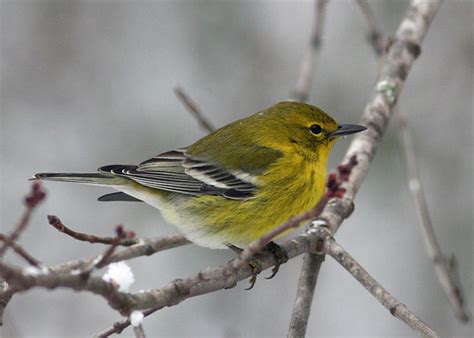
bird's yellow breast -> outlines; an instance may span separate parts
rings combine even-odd
[[[214,248],[225,248],[227,243],[240,247],[245,247],[253,241],[288,219],[309,209],[317,203],[324,193],[326,176],[326,162],[327,156],[312,156],[308,157],[298,153],[292,153],[281,157],[269,169],[257,182],[258,190],[253,198],[246,200],[233,200],[218,196],[210,196],[188,197],[178,196],[174,197],[172,203],[167,203],[168,207],[162,206],[162,212],[169,221],[177,225],[180,229],[190,240],[199,245]]]

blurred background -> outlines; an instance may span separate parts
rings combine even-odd
[[[32,173],[48,171],[93,171],[99,166],[112,163],[134,164],[163,151],[192,143],[205,134],[173,94],[173,88],[181,84],[217,127],[248,115],[287,98],[297,79],[300,62],[307,47],[315,5],[310,1],[44,1],[2,0],[1,5],[1,99],[0,119],[1,219],[2,233],[12,228],[22,211],[22,197],[28,192]],[[418,162],[436,232],[446,254],[456,254],[467,300],[473,313],[473,65],[473,3],[469,0],[445,1],[433,23],[399,101],[413,131]],[[473,326],[458,323],[436,278],[432,264],[424,252],[417,215],[408,190],[397,138],[397,124],[392,123],[356,200],[355,212],[336,235],[339,241],[385,288],[444,336],[473,336]],[[245,291],[246,281],[236,287],[188,300],[178,306],[163,309],[143,322],[148,336],[286,337],[302,257],[282,266],[278,275],[270,281],[260,278],[252,291]],[[47,182],[48,198],[35,213],[31,224],[19,242],[48,265],[103,252],[103,246],[76,242],[48,226],[45,215],[54,213],[75,230],[110,236],[116,223],[135,230],[139,236],[155,236],[177,232],[174,227],[165,223],[157,210],[140,203],[100,203],[95,200],[108,189]],[[354,1],[334,0],[328,4],[323,40],[309,102],[320,106],[339,121],[357,123],[371,92],[376,74],[376,60],[365,38],[366,24]],[[121,318],[99,297],[67,290],[47,291],[38,289],[14,297],[8,307],[2,332],[4,337],[87,337],[106,328]],[[409,328],[394,318],[336,263],[328,258],[320,273],[307,336],[415,336]],[[165,286],[171,279],[188,276],[208,266],[225,263],[233,256],[231,252],[205,249],[192,245],[129,261],[137,279],[131,291]],[[392,35],[404,13],[409,1],[370,1],[383,33]],[[334,169],[349,144],[349,139],[337,143],[329,164]],[[134,335],[128,328],[121,336]]]

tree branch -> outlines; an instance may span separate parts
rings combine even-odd
[[[368,27],[367,40],[374,50],[377,56],[381,56],[384,52],[385,42],[380,31],[376,22],[375,16],[371,8],[366,0],[356,0],[357,4],[365,18]]]
[[[179,100],[182,102],[185,107],[194,117],[198,122],[203,129],[210,133],[211,133],[216,129],[211,122],[207,119],[199,108],[197,104],[185,93],[184,89],[180,87],[176,87],[174,91]]]
[[[83,272],[92,272],[99,262],[102,267],[111,263],[127,260],[143,256],[149,256],[161,251],[171,249],[191,243],[181,234],[176,234],[167,236],[152,238],[148,238],[138,239],[138,243],[120,250],[112,251],[107,250],[107,253],[80,260],[75,260],[60,264],[55,266],[38,268],[37,273],[69,274],[78,275],[82,274],[87,277],[88,274],[83,274]],[[3,287],[0,291],[0,324],[3,317],[4,310],[12,296],[16,293],[22,290],[14,285],[9,285],[3,282]],[[0,267],[0,276],[10,271],[2,272]]]
[[[54,215],[47,215],[48,223],[56,229],[61,232],[77,240],[92,243],[96,243],[112,245],[113,244],[123,246],[130,246],[138,243],[140,240],[136,238],[134,232],[129,232],[129,234],[117,242],[117,237],[102,237],[90,234],[85,233],[77,232],[64,225],[58,217]]]
[[[34,257],[26,251],[23,247],[18,244],[14,242],[10,242],[10,247],[14,250],[17,255],[21,257],[27,262],[31,265],[37,267],[41,265],[41,262]],[[3,234],[0,233],[0,241],[4,242],[7,240],[7,236]]]
[[[393,316],[403,321],[414,330],[426,337],[439,337],[437,333],[418,318],[403,304],[396,299],[385,289],[351,256],[328,234],[324,244],[324,252],[332,257],[340,264],[379,301],[382,305],[388,309]]]
[[[10,246],[11,247],[28,225],[32,214],[35,209],[40,202],[45,198],[46,194],[41,188],[40,182],[34,182],[31,187],[31,193],[25,197],[24,202],[26,208],[20,220],[8,236],[3,235],[3,243],[0,247],[0,260],[4,255]]]
[[[193,276],[183,279],[177,279],[165,287],[128,295],[135,305],[134,309],[147,309],[144,314],[150,314],[167,306],[174,306],[189,298],[227,288],[233,287],[238,281],[248,278],[253,273],[248,264],[236,269],[231,262],[221,266],[204,270]],[[328,253],[341,263],[347,269],[351,266],[350,272],[364,285],[372,285],[371,291],[382,304],[392,310],[394,316],[406,322],[413,328],[421,333],[432,332],[431,337],[437,337],[436,333],[422,322],[404,306],[403,306],[385,290],[345,252],[332,239],[329,229],[322,227],[313,228],[307,232],[281,244],[281,248],[286,251],[290,259],[310,250],[320,253]],[[260,264],[263,270],[273,266],[276,262],[274,255],[268,252],[263,252],[255,260]],[[114,333],[120,332],[130,324],[129,319],[117,323],[111,328],[99,335],[101,337],[106,337]]]
[[[96,335],[94,335],[98,338],[105,338],[115,333],[119,334],[126,328],[131,325],[131,321],[130,318],[128,318],[121,321],[117,322],[115,322],[111,327],[100,333]],[[158,307],[155,308],[143,311],[144,318],[152,314],[158,310],[162,308]]]
[[[130,310],[134,305],[134,299],[127,294],[117,291],[117,287],[114,283],[109,283],[98,277],[88,275],[68,273],[57,273],[46,270],[31,271],[18,268],[0,261],[0,274],[7,282],[13,286],[16,292],[26,291],[34,287],[40,287],[50,289],[61,287],[69,288],[76,291],[83,290],[91,292],[95,294],[100,295],[106,299],[111,307],[116,310],[125,315],[129,314]],[[0,298],[4,298],[3,293],[0,293]]]
[[[176,234],[174,235],[164,236],[152,238],[140,238],[137,244],[116,251],[110,255],[104,264],[108,264],[131,259],[143,256],[149,256],[161,251],[170,249],[189,244],[191,243],[181,234]],[[94,261],[100,259],[100,255],[81,260],[74,260],[47,268],[53,272],[70,272],[74,270],[80,270],[89,265]]]
[[[146,338],[143,328],[143,327],[140,323],[140,325],[133,327],[133,330],[136,338]]]
[[[288,333],[288,337],[303,337],[305,336],[313,298],[320,268],[325,258],[325,256],[321,254],[309,253],[305,253],[303,257],[303,262],[300,276],[298,281],[296,298],[295,299]]]
[[[353,209],[353,199],[362,181],[365,177],[370,163],[387,125],[397,98],[412,64],[420,52],[420,45],[435,14],[440,4],[440,0],[429,3],[415,0],[411,2],[408,12],[397,30],[397,39],[388,47],[386,59],[382,60],[379,81],[376,86],[376,93],[366,106],[362,120],[369,130],[355,137],[345,157],[345,161],[355,154],[362,165],[357,167],[348,184],[348,192],[343,200],[339,200],[328,206],[320,217],[321,222],[329,227],[334,235],[343,220],[349,216]],[[290,324],[289,337],[305,336],[314,290],[322,261],[316,254],[307,258],[308,262],[303,267],[298,284],[305,288],[298,287],[296,299]],[[371,33],[371,41],[375,51],[379,54],[379,48],[375,41],[381,39],[376,26],[372,11],[365,1],[357,1],[368,21]],[[311,272],[307,270],[310,266],[314,268]]]
[[[327,2],[330,0],[316,0],[315,3],[316,7],[315,16],[312,27],[309,46],[306,51],[300,66],[300,71],[295,88],[291,95],[291,98],[297,101],[304,102],[308,99],[315,67],[316,59],[321,43]]]
[[[470,320],[468,312],[465,305],[462,289],[459,280],[455,257],[448,259],[443,253],[432,224],[422,183],[418,172],[415,153],[412,138],[407,122],[405,113],[397,109],[399,120],[399,136],[400,144],[405,162],[409,189],[419,216],[423,239],[428,257],[432,260],[437,276],[442,288],[446,294],[457,318],[462,322],[467,322]]]

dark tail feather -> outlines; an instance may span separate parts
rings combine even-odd
[[[118,185],[123,184],[124,178],[119,177],[100,173],[39,173],[34,175],[32,179],[67,182],[84,184],[97,185],[102,185],[106,186],[111,185]]]
[[[133,197],[122,192],[118,192],[116,193],[112,193],[104,195],[98,198],[98,201],[105,202],[114,201],[118,201],[137,202],[142,202],[142,200]]]

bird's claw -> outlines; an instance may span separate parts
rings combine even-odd
[[[275,257],[276,259],[276,263],[274,267],[272,269],[272,274],[269,276],[264,278],[268,279],[271,279],[276,275],[279,270],[280,265],[281,265],[287,262],[289,258],[288,257],[287,253],[279,246],[275,243],[273,242],[269,242],[266,247],[265,249],[269,250]]]
[[[252,275],[249,280],[250,286],[244,290],[251,290],[254,286],[256,282],[258,274],[262,271],[262,268],[260,263],[256,260],[251,260],[249,263],[249,265],[252,271]]]
[[[276,259],[276,263],[272,270],[272,274],[264,278],[271,279],[276,275],[279,270],[280,265],[285,263],[289,260],[287,253],[279,246],[273,242],[269,242],[264,249],[272,253]],[[244,290],[251,290],[254,286],[256,282],[258,274],[262,271],[262,266],[258,259],[261,254],[256,254],[253,259],[249,262],[249,266],[252,272],[252,274],[249,280],[250,286]],[[233,251],[237,254],[241,254],[242,249],[230,244],[226,245]]]

